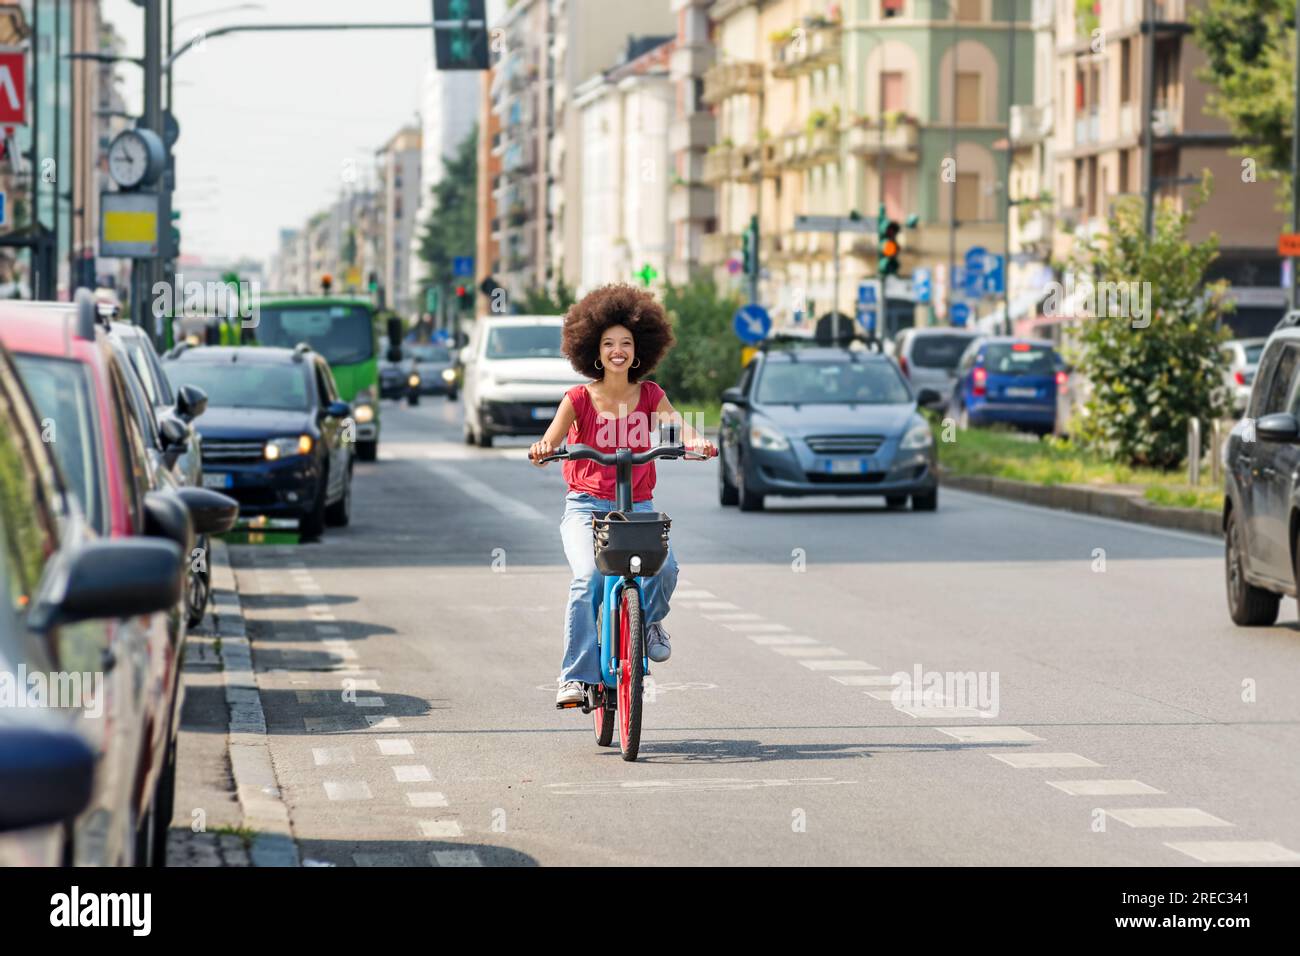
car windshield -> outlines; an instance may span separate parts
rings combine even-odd
[[[407,352],[419,362],[451,362],[449,350],[445,347],[429,344],[413,344],[407,346]]]
[[[913,341],[911,351],[911,364],[920,367],[952,370],[956,368],[963,353],[970,343],[971,336],[949,335],[917,335]]]
[[[816,362],[796,360],[788,362],[772,362],[764,368],[758,384],[756,399],[761,404],[900,404],[912,401],[909,390],[892,363],[874,361],[866,362]]]
[[[497,326],[489,331],[485,354],[488,359],[546,358],[561,358],[561,327],[558,323],[541,325]]]
[[[123,343],[128,357],[146,391],[149,400],[154,406],[171,405],[174,400],[167,382],[160,375],[155,356],[151,354],[152,348],[142,338],[127,338]]]
[[[1258,343],[1244,346],[1245,359],[1247,364],[1252,365],[1257,365],[1263,350],[1265,343]]]
[[[265,306],[261,308],[256,333],[258,343],[265,346],[293,347],[305,341],[332,365],[359,363],[374,356],[374,338],[370,310],[360,306]]]
[[[1053,351],[1050,347],[1032,345],[1025,343],[998,343],[988,345],[985,351],[984,362],[985,368],[990,374],[1011,375],[1052,375],[1056,370]]]
[[[99,439],[89,367],[79,362],[46,356],[19,354],[14,357],[42,422],[42,437],[49,440],[70,491],[76,496],[90,524],[101,533],[107,533],[107,508],[102,498],[104,487],[100,477]]]
[[[164,367],[174,388],[186,383],[197,386],[206,392],[211,407],[240,407],[306,411],[310,407],[306,379],[299,363],[281,365],[256,362],[245,363],[231,362],[177,361],[169,363]]]

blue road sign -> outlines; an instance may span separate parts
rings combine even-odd
[[[864,281],[859,285],[858,292],[858,302],[863,305],[873,306],[878,303],[879,298],[878,294],[877,283],[873,281]]]
[[[970,318],[970,308],[968,304],[964,302],[954,302],[951,307],[950,313],[952,325],[956,327],[964,327],[968,322]]]
[[[967,250],[964,259],[964,263],[968,272],[975,271],[973,272],[981,273],[985,271],[985,263],[987,255],[987,250],[983,247],[976,246]]]
[[[733,327],[737,336],[746,343],[755,344],[766,338],[770,331],[772,323],[770,315],[761,305],[750,303],[738,309],[733,318]]]
[[[474,257],[470,256],[459,256],[453,258],[453,275],[457,277],[472,277],[474,274]]]
[[[5,192],[0,191],[0,225],[7,225],[7,196]]]
[[[913,291],[917,302],[923,304],[929,303],[932,298],[932,280],[931,271],[927,268],[916,268],[913,274]]]
[[[986,257],[983,278],[982,289],[985,294],[1001,294],[1005,288],[1005,256],[991,255]]]

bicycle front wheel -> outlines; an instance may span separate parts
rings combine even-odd
[[[644,664],[644,637],[639,593],[635,587],[625,586],[621,593],[618,641],[618,697],[617,712],[622,756],[625,761],[635,761],[638,755],[641,729]]]

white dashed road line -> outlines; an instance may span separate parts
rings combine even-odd
[[[1262,841],[1190,841],[1186,842],[1166,842],[1166,846],[1204,863],[1230,864],[1237,863],[1261,863],[1300,862],[1300,854],[1274,842]]]
[[[989,754],[992,758],[1000,761],[1014,768],[1021,769],[1097,768],[1103,766],[1081,755],[1074,753],[1027,752],[1012,754]]]
[[[962,742],[969,743],[1003,743],[1041,741],[1041,738],[1019,727],[996,726],[992,727],[966,727],[934,728]]]
[[[1073,796],[1157,795],[1165,792],[1134,779],[1078,779],[1080,780],[1045,781],[1049,785]]]
[[[1118,810],[1104,809],[1105,814],[1133,828],[1167,828],[1232,827],[1232,824],[1196,808],[1127,808]]]

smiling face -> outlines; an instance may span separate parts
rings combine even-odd
[[[602,333],[599,347],[600,361],[606,372],[627,373],[635,360],[635,340],[630,330],[621,325],[613,325]]]

